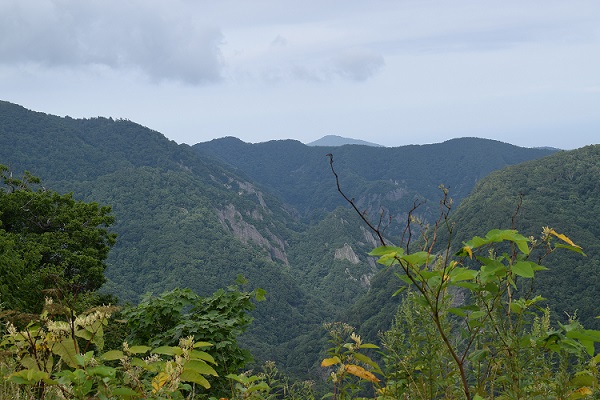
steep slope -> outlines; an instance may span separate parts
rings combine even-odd
[[[566,235],[583,248],[586,258],[574,252],[562,251],[551,254],[542,263],[551,269],[537,273],[533,289],[537,293],[548,299],[548,304],[559,320],[565,321],[569,315],[577,315],[586,327],[599,329],[597,298],[600,288],[600,144],[575,150],[560,152],[539,160],[534,160],[499,170],[482,179],[450,216],[455,226],[454,249],[458,248],[462,242],[476,235],[482,236],[492,228],[512,229],[512,220],[522,195],[522,203],[515,221],[515,228],[525,235],[539,237],[544,226],[548,226]],[[403,284],[391,271],[383,270],[373,277],[369,292],[361,297],[352,307],[345,320],[361,326],[361,333],[376,338],[377,331],[388,328],[398,300],[391,295]],[[443,232],[437,239],[444,244],[447,237]]]
[[[13,104],[2,102],[0,106],[0,163],[8,165],[16,174],[26,169],[43,179],[44,185],[58,191],[73,191],[76,198],[112,205],[116,220],[114,231],[119,235],[108,261],[106,291],[117,295],[124,301],[135,301],[145,292],[159,293],[173,287],[189,287],[201,294],[208,294],[233,282],[238,273],[246,276],[252,286],[259,286],[268,291],[268,301],[260,304],[255,314],[256,320],[245,340],[259,359],[274,359],[282,364],[288,355],[283,352],[287,343],[308,332],[317,330],[331,308],[295,283],[287,257],[287,241],[298,226],[277,199],[213,160],[207,162],[188,146],[177,145],[158,133],[128,121],[115,121],[103,118],[76,120],[32,112]]]
[[[492,140],[471,138],[455,139],[439,144],[385,148],[349,145],[338,147],[310,147],[291,140],[249,144],[234,138],[225,138],[195,145],[192,147],[205,157],[216,157],[243,171],[249,178],[279,194],[283,200],[302,215],[320,219],[323,211],[331,211],[345,203],[335,189],[335,182],[329,166],[328,152],[334,155],[334,165],[340,177],[342,187],[350,197],[354,197],[360,207],[375,216],[379,215],[381,207],[385,207],[401,221],[416,199],[425,200],[429,203],[420,209],[421,214],[429,217],[437,211],[438,187],[442,184],[451,189],[454,199],[457,203],[469,193],[477,181],[493,171],[504,167],[551,154],[552,150],[523,148]]]
[[[341,207],[328,214],[325,218],[302,233],[292,240],[289,253],[291,264],[300,267],[296,273],[299,284],[307,290],[316,291],[325,302],[332,305],[338,309],[343,310],[355,301],[358,295],[366,292],[370,286],[370,280],[380,268],[371,257],[365,256],[376,244],[376,238],[362,225],[355,211]]]
[[[600,325],[595,317],[599,315],[596,299],[600,289],[600,144],[569,151],[564,151],[543,159],[525,163],[493,173],[478,184],[471,195],[461,203],[453,218],[459,228],[458,243],[468,237],[482,234],[493,227],[510,228],[512,216],[518,203],[519,193],[523,196],[522,206],[515,221],[516,228],[527,236],[539,237],[543,227],[548,226],[566,235],[583,248],[586,257],[570,252],[557,252],[544,259],[544,264],[551,268],[536,277],[535,290],[549,300],[549,304],[559,317],[565,318],[566,313],[571,315],[575,312],[588,327],[598,329]]]

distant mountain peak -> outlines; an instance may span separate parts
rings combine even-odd
[[[305,144],[308,146],[340,146],[350,144],[359,145],[363,145],[377,147],[384,147],[384,146],[377,144],[357,139],[347,138],[335,135],[327,135],[315,141]]]

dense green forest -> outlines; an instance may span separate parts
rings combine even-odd
[[[594,195],[598,194],[597,146],[559,154],[547,149],[526,149],[491,140],[465,138],[432,145],[385,148],[351,145],[339,147],[309,147],[293,140],[251,144],[229,137],[191,146],[175,144],[161,134],[127,120],[62,118],[35,112],[0,101],[0,161],[17,175],[26,170],[41,178],[44,186],[62,193],[72,192],[75,199],[111,206],[114,219],[111,229],[118,237],[106,260],[106,282],[100,292],[118,296],[122,303],[137,304],[148,291],[156,295],[183,286],[204,297],[232,284],[240,273],[248,280],[244,290],[266,289],[268,299],[251,312],[254,319],[238,342],[250,350],[258,363],[272,359],[292,376],[318,378],[320,357],[326,347],[322,323],[342,320],[357,325],[357,332],[378,341],[377,332],[389,329],[402,296],[391,298],[400,281],[367,253],[379,243],[337,192],[326,154],[333,153],[342,188],[368,217],[376,220],[384,208],[392,218],[386,234],[394,241],[405,226],[408,211],[416,201],[424,203],[415,215],[430,223],[437,217],[441,183],[448,187],[456,209],[457,243],[496,227],[508,228],[520,192],[524,196],[516,227],[526,235],[538,234],[545,224],[567,234],[583,247],[587,257],[574,259],[568,255],[551,255],[552,271],[535,282],[535,289],[551,299],[552,310],[557,314],[577,311],[586,325],[594,323],[593,300],[597,291],[598,231],[594,229]],[[563,273],[576,262],[576,274]]]
[[[324,210],[330,212],[344,203],[336,191],[333,177],[328,171],[326,154],[333,153],[342,184],[356,199],[357,206],[373,215],[378,215],[381,207],[385,207],[401,225],[407,212],[412,206],[415,199],[427,201],[419,211],[429,217],[435,217],[439,195],[438,186],[442,184],[451,189],[453,198],[457,203],[469,193],[477,181],[491,172],[504,167],[551,154],[554,150],[522,148],[497,141],[474,138],[453,139],[443,143],[428,145],[416,145],[388,148],[352,145],[337,147],[310,147],[294,140],[284,140],[253,144],[245,143],[238,139],[229,137],[195,145],[192,147],[205,157],[215,157],[228,163],[257,183],[266,187],[303,216],[315,215],[315,219],[322,220]]]

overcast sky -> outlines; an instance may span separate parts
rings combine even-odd
[[[398,0],[394,1],[324,0],[0,0],[0,98],[34,110],[62,116],[126,118],[155,130],[180,143],[194,144],[225,136],[235,136],[249,143],[289,138],[307,142],[332,134],[393,146],[442,142],[455,137],[474,136],[495,139],[522,146],[550,146],[569,149],[600,142],[600,0]]]

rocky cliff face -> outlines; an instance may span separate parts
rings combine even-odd
[[[263,234],[252,224],[246,221],[240,212],[236,210],[234,205],[230,204],[223,209],[216,210],[219,220],[225,229],[232,233],[232,235],[244,243],[251,243],[256,245],[265,250],[269,257],[273,261],[278,260],[289,266],[289,264],[285,248],[286,246],[284,241],[265,228]],[[256,213],[252,213],[251,216],[256,217]],[[261,218],[253,218],[261,220]]]
[[[346,260],[352,263],[353,264],[357,264],[361,262],[350,245],[346,243],[342,248],[339,248],[335,250],[334,259],[339,260]]]

